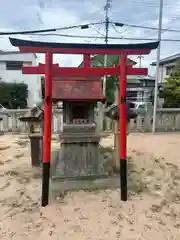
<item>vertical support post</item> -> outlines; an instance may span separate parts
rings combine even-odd
[[[154,96],[153,113],[153,118],[152,133],[155,133],[156,131],[156,114],[157,110],[158,94],[158,86],[160,75],[160,69],[159,65],[160,61],[161,45],[161,37],[162,27],[163,11],[163,0],[160,0],[159,12],[159,16],[158,33],[158,38],[159,44],[157,50],[157,54],[156,71],[156,76],[154,92]]]
[[[52,54],[51,52],[47,52],[45,56],[45,63],[46,67],[45,72],[45,92],[44,111],[44,138],[43,157],[43,168],[42,187],[42,204],[40,204],[44,207],[48,205],[49,199],[49,188],[50,168],[51,148],[51,142],[52,114]]]
[[[120,135],[119,130],[119,121],[115,120],[113,121],[114,123],[114,161],[115,171],[119,172],[120,170],[120,142],[119,133]],[[118,106],[119,96],[119,85],[118,87],[116,86],[115,104]]]
[[[120,82],[119,87],[120,85],[119,94],[119,105],[120,109],[119,110],[120,114],[119,118],[120,124],[120,176],[121,194],[121,200],[123,201],[127,201],[127,169],[126,142],[127,138],[126,133],[126,83],[127,79],[126,74],[126,58],[127,58],[126,54],[122,54],[120,57]]]
[[[91,67],[91,58],[89,54],[84,54],[83,57],[84,67]]]

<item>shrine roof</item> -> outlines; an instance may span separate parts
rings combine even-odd
[[[101,81],[93,80],[92,81],[84,80],[74,81],[76,80],[63,81],[53,80],[53,84],[52,89],[53,87],[52,96],[54,100],[69,101],[105,101],[105,96],[102,94]]]
[[[125,49],[155,49],[158,47],[159,43],[159,42],[138,43],[136,44],[99,44],[73,43],[65,43],[47,42],[32,41],[26,40],[13,38],[9,38],[10,41],[13,46],[22,47],[36,47],[53,48],[57,48],[76,49],[82,49],[80,48],[89,49],[112,49],[116,50]]]

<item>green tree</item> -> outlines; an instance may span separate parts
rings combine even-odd
[[[8,83],[1,81],[0,84],[0,103],[5,107],[9,109],[26,108],[27,106],[28,88],[28,87],[26,84],[22,83],[15,83],[17,82],[12,83]]]
[[[178,61],[175,66],[173,70],[170,74],[169,77],[167,77],[163,87],[163,89],[159,94],[160,97],[163,98],[164,98],[164,107],[171,108],[176,108],[180,107],[180,61]]]
[[[115,94],[117,85],[119,81],[119,78],[116,76],[109,76],[108,78],[107,76],[106,85],[106,91],[107,105],[110,105],[114,103],[115,99]]]

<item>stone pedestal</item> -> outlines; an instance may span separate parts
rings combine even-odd
[[[61,178],[70,179],[74,178],[77,179],[94,178],[98,178],[102,176],[108,176],[108,169],[106,169],[103,158],[100,154],[99,147],[100,136],[96,136],[95,134],[87,133],[78,133],[74,134],[60,134],[61,142],[61,147],[60,151],[56,155],[53,161],[52,172],[52,178]]]
[[[43,155],[43,137],[39,134],[32,134],[28,137],[30,138],[31,154],[31,162],[32,166],[36,167],[40,167],[42,163]]]

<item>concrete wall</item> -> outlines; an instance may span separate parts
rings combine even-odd
[[[167,108],[157,108],[156,131],[159,132],[169,132],[180,131],[180,108],[169,109]],[[18,110],[14,110],[0,111],[0,117],[3,119],[0,122],[0,131],[5,132],[12,132],[27,133],[28,129],[27,124],[19,121],[19,117],[25,114],[29,109],[22,109]],[[136,119],[131,120],[129,128],[129,132],[152,132],[152,113],[153,109],[149,108],[147,112],[143,112],[139,113]],[[113,122],[108,118],[104,117],[104,109],[97,109],[95,112],[95,121],[97,125],[97,131],[106,131],[111,132],[113,129]],[[52,133],[57,133],[61,132],[63,127],[63,122],[62,109],[53,109]]]
[[[180,131],[180,108],[159,108],[157,109],[156,120],[156,132],[171,132]],[[151,107],[150,107],[147,112],[143,112],[139,113],[136,119],[131,119],[128,131],[131,132],[152,132],[152,122],[153,118],[152,116],[153,112],[153,108]],[[105,124],[100,124],[99,122],[99,127],[100,125],[102,130],[103,128],[107,131],[111,131],[113,127],[113,123],[110,119],[106,118],[105,119]]]
[[[156,121],[156,132],[169,132],[180,131],[180,108],[159,108],[158,110],[157,108]],[[151,108],[145,113],[139,113],[136,120],[131,120],[130,127],[130,131],[133,132],[151,132],[152,130],[152,124],[153,116],[152,118],[153,109]]]

